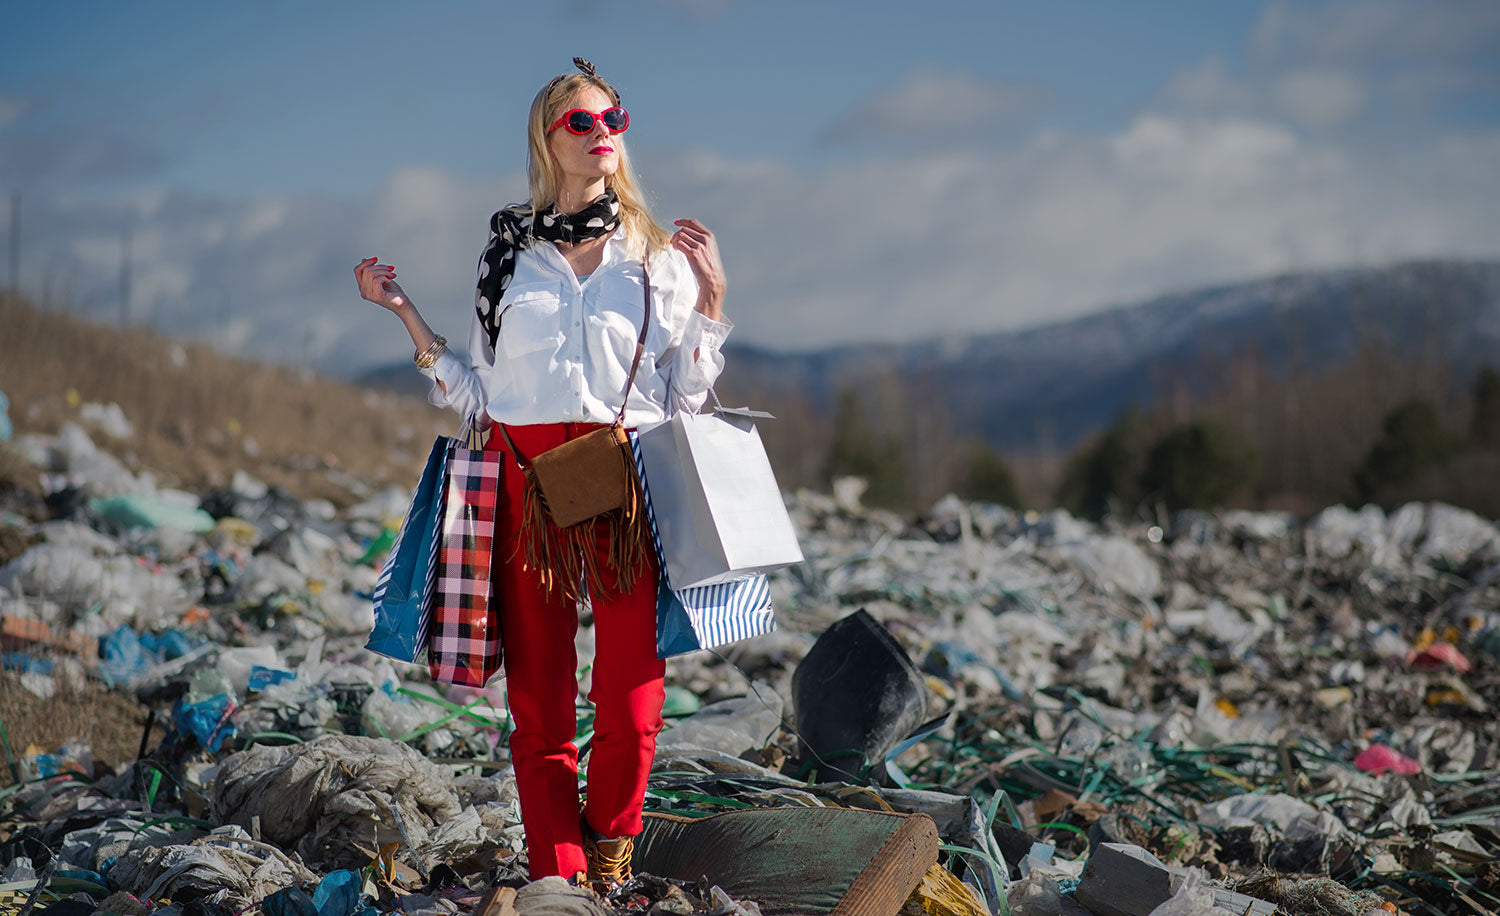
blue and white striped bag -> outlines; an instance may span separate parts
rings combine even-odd
[[[433,446],[408,511],[383,565],[373,596],[375,622],[366,644],[367,649],[397,660],[415,662],[427,651],[438,562],[439,530],[443,516],[447,454],[454,439],[438,437]]]
[[[671,586],[651,504],[650,490],[636,433],[632,432],[630,438],[637,473],[641,481],[644,500],[660,571],[657,607],[657,650],[659,659],[703,649],[709,649],[774,631],[775,625],[769,585],[765,574],[755,574],[723,583],[680,589]]]

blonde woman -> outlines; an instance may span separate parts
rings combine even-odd
[[[534,98],[528,122],[530,201],[496,212],[481,261],[466,353],[448,351],[395,280],[395,267],[368,257],[354,268],[362,297],[387,308],[402,320],[434,385],[430,400],[480,422],[501,424],[521,461],[610,423],[623,404],[626,427],[656,422],[676,410],[700,408],[724,364],[719,350],[732,325],[721,314],[726,282],[715,238],[698,220],[680,219],[670,237],[648,212],[628,161],[623,135],[631,124],[618,94],[585,60],[574,58],[579,71],[552,79]],[[604,889],[629,876],[633,837],[641,831],[643,796],[662,719],[664,665],[655,652],[656,559],[648,548],[629,569],[614,569],[604,524],[587,539],[602,581],[601,593],[591,595],[596,647],[590,698],[597,709],[583,806],[578,799],[575,735],[577,581],[550,588],[517,550],[526,487],[516,461],[506,461],[497,514],[493,581],[502,623],[508,698],[516,726],[510,745],[518,785],[532,879],[557,874]],[[652,295],[643,354],[627,395],[626,385],[645,315],[646,273]],[[507,438],[492,429],[487,448],[510,451]]]

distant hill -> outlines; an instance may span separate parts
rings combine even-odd
[[[804,396],[818,412],[826,412],[838,391],[894,372],[932,392],[956,424],[983,433],[997,447],[1022,452],[1044,447],[1066,449],[1109,423],[1127,403],[1151,404],[1167,380],[1188,383],[1247,351],[1256,351],[1274,373],[1297,367],[1316,370],[1350,359],[1362,345],[1375,343],[1445,362],[1465,376],[1483,362],[1500,362],[1500,260],[1474,261],[1412,261],[1385,267],[1303,272],[1167,295],[1067,321],[1019,331],[891,345],[854,345],[807,353],[780,354],[757,348],[730,347],[721,392],[736,401]],[[366,372],[360,383],[420,393],[426,381],[404,364]]]

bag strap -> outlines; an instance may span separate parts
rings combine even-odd
[[[612,425],[616,427],[623,427],[625,413],[628,405],[628,401],[643,353],[652,314],[651,284],[649,270],[649,248],[644,255],[642,264],[644,297],[643,320],[636,344],[634,356],[627,378],[621,407]],[[518,466],[524,468],[522,455],[515,445],[505,425],[496,422]]]

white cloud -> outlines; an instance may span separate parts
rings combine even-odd
[[[1363,67],[1385,64],[1439,64],[1460,60],[1478,60],[1496,51],[1500,41],[1500,6],[1489,0],[1447,0],[1437,4],[1422,0],[1348,0],[1318,3],[1277,1],[1267,5],[1249,37],[1248,48],[1255,60],[1265,65],[1338,64]]]
[[[1414,0],[1348,0],[1289,3],[1278,0],[1267,5],[1246,41],[1245,66],[1233,70],[1218,54],[1174,74],[1163,87],[1159,100],[1171,107],[1200,113],[1235,114],[1291,121],[1305,129],[1321,132],[1402,132],[1422,129],[1445,100],[1500,92],[1500,5],[1490,0],[1425,3]]]
[[[849,143],[868,139],[943,133],[965,139],[980,133],[991,134],[998,129],[1010,130],[1023,125],[1050,99],[1050,92],[1042,86],[1016,83],[999,83],[964,74],[917,72],[908,75],[894,85],[878,90],[826,129],[819,139],[829,143]]]
[[[1416,101],[1485,79],[1471,52],[1486,42],[1451,26],[1459,9],[1482,35],[1488,14],[1458,2],[1434,14],[1443,24],[1415,24],[1411,4],[1372,0],[1369,23],[1350,16],[1346,5],[1270,5],[1257,28],[1246,73],[1214,57],[1174,74],[1157,98],[1112,132],[1089,136],[1028,124],[1048,99],[1041,89],[951,74],[917,73],[860,103],[826,140],[872,132],[909,138],[942,137],[942,143],[878,143],[823,167],[691,149],[633,153],[663,221],[698,216],[718,233],[726,259],[736,340],[780,349],[920,338],[1031,325],[1180,288],[1294,269],[1376,263],[1412,256],[1500,256],[1500,133],[1429,126],[1405,133],[1397,144],[1368,142],[1360,127],[1405,80]],[[160,326],[274,358],[347,367],[409,357],[410,346],[396,321],[356,296],[351,270],[358,258],[374,255],[399,267],[401,282],[440,332],[461,340],[468,323],[475,263],[492,209],[526,195],[521,174],[479,181],[432,166],[410,166],[356,200],[284,195],[225,200],[150,189],[107,204],[57,191],[29,196],[28,284],[50,263],[67,274],[84,310],[114,315],[122,227],[135,225],[135,300]],[[1404,68],[1378,73],[1402,27],[1421,32]],[[1007,135],[1001,143],[949,130],[970,120]],[[63,177],[86,169],[63,155]]]
[[[1436,134],[1387,151],[1304,136],[1273,120],[1153,111],[1100,138],[1048,131],[1009,147],[897,152],[809,172],[777,160],[743,160],[702,150],[637,157],[640,172],[660,200],[659,217],[698,216],[716,230],[725,254],[736,340],[784,349],[981,332],[1055,320],[1174,289],[1295,269],[1377,263],[1410,256],[1497,256],[1500,245],[1500,133]],[[489,182],[467,180],[433,167],[399,170],[363,201],[270,196],[251,200],[213,200],[172,193],[106,207],[80,202],[38,202],[36,259],[60,247],[83,305],[99,316],[114,316],[121,226],[133,218],[137,315],[153,315],[160,326],[276,359],[346,368],[407,357],[411,349],[397,321],[356,296],[351,270],[362,255],[397,263],[403,284],[439,331],[461,340],[469,319],[474,265],[491,209],[522,194],[519,174]]]
[[[1303,124],[1316,127],[1336,125],[1349,121],[1361,113],[1366,103],[1366,89],[1358,78],[1348,73],[1329,70],[1296,70],[1279,77],[1272,90],[1279,106]]]

